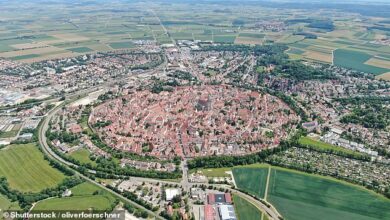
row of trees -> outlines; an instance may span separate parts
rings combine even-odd
[[[278,147],[269,149],[265,149],[257,153],[240,156],[230,156],[226,155],[220,156],[212,155],[214,156],[201,157],[195,158],[189,161],[188,160],[188,165],[189,169],[202,168],[213,168],[230,167],[242,165],[245,165],[264,162],[268,156],[285,150],[294,145],[291,141],[282,141]]]

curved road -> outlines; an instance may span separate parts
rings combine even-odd
[[[41,146],[44,153],[48,156],[67,166],[74,171],[76,175],[93,184],[115,195],[121,199],[131,204],[135,207],[139,208],[139,209],[147,211],[149,215],[150,215],[157,219],[164,220],[166,219],[164,218],[163,218],[157,214],[130,200],[118,193],[102,185],[86,176],[85,176],[74,169],[71,167],[76,167],[78,166],[65,160],[59,156],[48,146],[46,136],[46,132],[49,127],[49,123],[51,119],[64,105],[63,103],[48,112],[46,117],[42,120],[44,120],[42,124],[39,128],[38,134],[39,138],[39,142]],[[93,172],[95,171],[91,171],[89,172]]]
[[[74,169],[77,165],[65,160],[58,155],[49,147],[47,143],[46,133],[47,129],[48,131],[50,119],[66,104],[62,103],[53,109],[48,112],[42,124],[39,128],[39,142],[41,146],[44,153],[50,157],[56,160],[74,171],[76,175],[95,185],[108,191],[125,201],[131,204],[136,207],[146,211],[157,219],[165,219],[155,213],[124,197],[120,194],[104,186],[84,175],[80,173]],[[265,204],[247,194],[227,186],[221,185],[216,185],[216,186],[231,190],[233,192],[247,200],[271,219],[274,220],[278,220],[281,216],[273,206],[269,208]],[[154,179],[137,177],[130,177],[130,180],[135,180],[139,181],[152,182],[154,183],[158,182],[163,183],[184,184],[186,189],[193,185],[198,185],[194,183],[188,183],[188,180],[180,183],[162,180],[158,180]],[[84,97],[80,94],[88,94],[89,92],[83,92],[85,93],[80,93],[67,97],[68,101],[78,97]],[[96,173],[96,170],[87,170],[91,173]],[[181,166],[185,166],[184,162]],[[77,99],[72,101],[72,102],[77,101]],[[204,184],[207,185],[213,185],[211,184]]]

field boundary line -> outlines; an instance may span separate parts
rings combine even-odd
[[[267,201],[267,197],[268,193],[269,183],[271,171],[271,165],[270,167],[269,165],[268,170],[266,185],[264,195],[264,200]]]

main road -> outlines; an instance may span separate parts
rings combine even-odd
[[[54,115],[66,104],[62,103],[53,109],[48,112],[41,125],[38,132],[39,142],[41,147],[43,151],[46,155],[73,170],[77,176],[113,194],[122,200],[140,209],[145,211],[156,219],[165,220],[165,218],[161,217],[156,213],[149,210],[116,192],[112,190],[90,178],[82,174],[73,168],[78,166],[65,160],[58,155],[51,149],[47,143],[46,132],[49,127],[49,123]],[[86,94],[87,94],[91,91],[89,90],[70,96],[69,95],[66,99],[72,100],[76,97],[81,97]],[[94,171],[89,170],[93,173]]]
[[[43,151],[46,155],[73,170],[77,176],[115,195],[124,201],[140,209],[145,210],[148,214],[152,216],[156,219],[164,219],[156,213],[149,210],[116,192],[75,170],[79,166],[64,159],[55,153],[50,147],[47,143],[46,132],[49,127],[49,123],[54,115],[64,106],[84,97],[91,92],[106,88],[108,84],[98,87],[94,89],[88,89],[66,96],[65,101],[54,108],[47,113],[43,120],[38,132],[39,142],[41,147]],[[279,220],[281,216],[277,211],[271,204],[270,208],[258,200],[240,191],[231,188],[227,186],[217,185],[221,188],[228,189],[247,200],[256,207],[273,220]],[[194,184],[188,182],[188,170],[186,160],[184,160],[181,165],[183,172],[183,179],[180,183],[168,181],[152,179],[150,178],[132,177],[128,180],[133,180],[149,182],[156,183],[154,182],[181,184],[186,191],[189,191],[189,188]],[[96,171],[91,169],[87,171],[92,174],[96,173]],[[211,185],[210,183],[205,185]]]

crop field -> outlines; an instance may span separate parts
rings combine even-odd
[[[290,54],[295,54],[300,55],[304,53],[305,53],[305,51],[297,48],[290,48],[287,52]]]
[[[256,196],[260,198],[264,198],[265,194],[267,176],[268,174],[268,168],[244,168],[238,167],[232,169],[234,177],[234,179],[238,188],[243,189],[249,193]]]
[[[376,58],[372,58],[365,62],[365,64],[375,66],[382,68],[388,69],[390,72],[390,60],[388,60],[380,58],[374,57]]]
[[[236,36],[234,35],[214,35],[214,42],[219,43],[234,43],[234,42],[236,38]]]
[[[262,219],[262,212],[249,202],[246,200],[237,195],[233,195],[233,198],[235,210],[237,216],[239,220],[258,220]]]
[[[24,192],[38,192],[46,188],[53,187],[59,184],[64,179],[64,175],[59,171],[51,167],[45,159],[44,161],[43,155],[34,144],[28,144],[24,145],[10,145],[0,151],[0,176],[6,177],[11,188],[17,190]]]
[[[390,200],[380,195],[359,186],[354,185],[328,177],[319,176],[282,168],[272,167],[271,170],[267,196],[267,200],[276,207],[286,220],[327,220],[325,219],[340,220],[350,219],[359,220],[375,220],[390,219],[390,211],[388,208],[390,205]],[[267,171],[267,168],[248,168],[242,167],[242,172],[238,175],[248,175],[244,179],[257,178],[255,172],[263,173]],[[255,188],[247,184],[241,186],[243,190],[249,190]],[[264,181],[258,184],[263,185]]]
[[[97,210],[104,210],[109,209],[114,202],[115,198],[107,192],[103,191],[99,188],[95,186],[90,183],[85,182],[70,189],[72,192],[72,196],[63,198],[53,198],[42,201],[37,203],[33,210],[33,211],[48,210],[90,210],[88,209]]]
[[[356,14],[352,14],[330,11],[326,13],[313,10],[301,10],[287,9],[282,12],[275,8],[263,7],[259,5],[243,5],[239,7],[227,4],[198,4],[169,4],[154,2],[146,4],[138,1],[124,3],[119,1],[114,4],[109,4],[102,2],[98,5],[82,4],[75,9],[71,4],[64,4],[60,5],[47,3],[43,9],[39,4],[19,3],[12,3],[4,4],[0,19],[6,19],[10,24],[0,26],[0,56],[23,62],[35,62],[44,60],[71,57],[87,53],[134,48],[133,40],[152,40],[160,44],[170,44],[178,40],[192,40],[213,41],[217,43],[244,44],[262,44],[269,41],[287,44],[291,49],[289,55],[293,58],[325,63],[332,63],[332,51],[351,50],[371,56],[390,56],[390,46],[378,44],[374,40],[387,38],[386,32],[374,27],[379,20],[364,17],[357,19]],[[307,23],[299,22],[284,26],[279,29],[262,29],[261,22],[278,21],[282,23],[291,19],[309,17],[319,19],[335,16],[334,30],[328,31],[308,27]],[[388,72],[389,61],[368,60],[361,60],[362,54],[345,54],[353,56],[346,62],[338,57],[334,58],[336,63],[345,63],[347,67],[379,74]],[[305,33],[312,34],[312,37],[305,37]],[[44,18],[36,15],[45,14]],[[29,11],[22,10],[28,6]],[[72,18],[66,21],[62,18]],[[304,34],[297,34],[298,30]]]
[[[114,49],[124,49],[133,48],[134,46],[135,45],[131,42],[113,42],[115,43],[110,43],[109,46]]]
[[[363,52],[356,51],[343,49],[338,49],[334,51],[334,64],[342,67],[349,68],[365,72],[372,73],[376,75],[382,74],[390,71],[389,69],[382,68],[370,65],[364,63],[373,57],[367,53]]]
[[[93,50],[87,47],[77,47],[75,48],[70,48],[67,50],[73,51],[71,52],[81,53],[92,52]]]
[[[386,73],[376,76],[377,78],[385,80],[390,80],[390,72],[389,72],[387,73]]]

